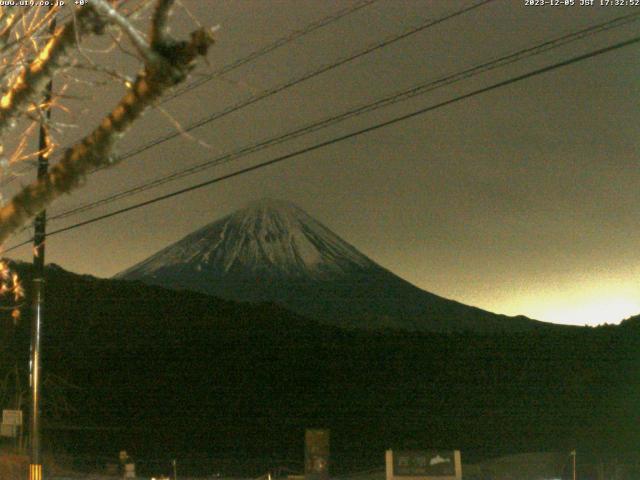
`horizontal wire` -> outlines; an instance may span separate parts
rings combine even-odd
[[[626,47],[640,42],[640,36],[599,49],[516,76],[453,98],[377,124],[325,141],[316,144],[231,173],[224,175],[133,205],[62,228],[50,232],[47,236],[52,236],[106,219],[202,188],[232,178],[285,161],[316,150],[368,133],[393,125],[467,99],[482,94],[588,59]],[[4,252],[6,253],[31,242],[33,238],[25,242],[11,247]]]

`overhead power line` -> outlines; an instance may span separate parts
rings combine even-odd
[[[122,161],[139,154],[160,144],[173,139],[193,130],[217,120],[302,83],[378,50],[423,31],[476,9],[495,0],[483,0],[479,2],[447,14],[434,20],[428,20],[420,25],[393,36],[340,59],[330,64],[321,67],[274,87],[267,89],[256,95],[250,97],[193,123],[179,131],[174,131],[131,150],[117,157],[117,161]],[[103,167],[94,171],[101,170],[108,167]]]
[[[177,88],[174,92],[164,97],[160,102],[162,104],[198,87],[212,80],[220,77],[285,45],[297,39],[336,21],[374,3],[379,0],[365,0],[321,19],[308,25],[304,28],[293,32],[254,52],[233,62],[182,87]]]
[[[162,98],[158,104],[163,104],[196,88],[214,79],[219,78],[242,66],[255,60],[302,37],[331,24],[343,18],[377,2],[379,0],[361,0],[361,1],[349,7],[340,10],[313,22],[298,30],[292,32],[259,49],[252,52],[208,74]],[[19,176],[24,175],[36,167],[30,166],[21,170],[18,174],[1,181],[0,182],[0,187],[4,187],[14,181]],[[74,14],[70,13],[62,20],[65,21]],[[121,6],[125,3],[130,0],[125,0]]]
[[[336,68],[411,36],[476,9],[496,0],[481,0],[481,1],[433,20],[428,20],[415,27],[409,29],[340,59],[332,64],[326,65],[307,73],[302,76],[266,90],[245,100],[210,115],[183,128],[179,131],[173,131],[116,157],[116,162],[120,162],[139,154],[160,144],[166,142],[233,113],[258,102]],[[19,176],[13,176],[4,181],[0,181],[0,188],[9,184]],[[32,167],[20,171],[19,175],[27,173]],[[110,167],[101,167],[92,172],[100,171]]]
[[[106,219],[193,191],[260,169],[264,168],[337,143],[390,126],[473,97],[549,72],[607,53],[635,44],[640,42],[640,35],[631,39],[562,61],[493,84],[433,105],[428,106],[420,109],[368,127],[321,142],[316,144],[221,176],[142,202],[62,228],[53,231],[48,234],[49,237]],[[31,242],[31,239],[5,250],[5,253]]]
[[[331,126],[350,118],[388,106],[432,91],[513,63],[538,55],[598,33],[622,26],[640,18],[640,11],[605,22],[520,50],[441,78],[416,85],[378,100],[304,126],[219,156],[204,162],[143,183],[108,196],[50,216],[51,221],[57,220],[90,210],[205,170],[249,155],[267,148]]]

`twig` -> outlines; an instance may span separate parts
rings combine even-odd
[[[150,106],[165,92],[185,79],[194,66],[196,58],[205,55],[214,40],[212,30],[200,29],[192,33],[190,41],[174,42],[168,45],[161,45],[154,53],[158,60],[146,65],[143,72],[139,74],[131,88],[109,115],[105,117],[97,128],[82,140],[66,151],[59,163],[55,165],[43,180],[34,182],[26,187],[13,198],[10,203],[0,209],[0,243],[4,242],[7,238],[59,196],[76,188],[84,182],[88,173],[98,167],[112,166],[117,161],[112,153],[113,145]]]
[[[35,101],[44,89],[54,71],[59,67],[59,63],[65,55],[68,48],[75,43],[76,28],[80,29],[80,33],[91,31],[98,33],[102,27],[102,23],[95,15],[92,9],[84,8],[78,15],[77,27],[71,22],[58,28],[52,37],[42,49],[36,59],[23,69],[6,92],[0,99],[0,138],[15,126],[15,120],[29,103]]]
[[[151,24],[151,42],[152,48],[157,49],[160,45],[165,44],[169,41],[168,28],[168,19],[174,0],[159,0],[154,11]]]
[[[131,23],[127,18],[122,15],[108,3],[104,0],[92,0],[91,6],[97,12],[106,18],[112,23],[117,24],[129,38],[135,48],[145,61],[147,63],[153,63],[157,62],[157,55],[152,49],[144,38],[136,28]],[[161,0],[161,2],[167,0]]]

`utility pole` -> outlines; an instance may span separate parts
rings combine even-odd
[[[42,210],[36,217],[34,223],[33,296],[33,306],[31,328],[30,375],[31,396],[30,423],[30,457],[29,480],[43,480],[41,455],[40,432],[41,373],[40,369],[41,355],[40,349],[44,296],[44,278],[46,223],[46,211]],[[51,79],[46,86],[43,101],[44,117],[41,121],[39,132],[39,149],[37,178],[42,181],[48,173],[48,164],[49,147],[47,128],[45,124],[51,117],[52,81]],[[52,36],[55,31],[55,16],[50,19],[49,31]],[[51,2],[48,13],[52,15],[53,2]]]

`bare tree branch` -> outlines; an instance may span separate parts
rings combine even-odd
[[[138,52],[147,63],[152,63],[157,61],[157,54],[151,48],[145,39],[135,27],[131,24],[127,18],[122,15],[114,8],[104,0],[93,0],[91,4],[94,9],[101,15],[108,19],[112,23],[121,28],[124,33],[128,36],[131,42]]]
[[[14,13],[8,16],[4,22],[4,24],[0,33],[0,50],[7,46],[10,35],[13,28],[18,22],[26,13],[26,9],[23,9],[17,13]]]
[[[169,41],[168,28],[168,19],[174,0],[159,0],[154,11],[151,28],[151,43],[154,48]]]
[[[213,42],[213,29],[199,29],[192,33],[189,41],[166,40],[154,45],[152,61],[147,61],[143,70],[138,76],[126,95],[122,98],[118,104],[91,133],[65,152],[60,162],[54,166],[44,180],[36,181],[23,189],[5,206],[0,209],[0,244],[30,219],[41,211],[56,198],[77,188],[85,179],[87,174],[95,168],[109,166],[115,163],[112,153],[113,145],[131,126],[164,92],[185,79],[194,66],[197,57],[205,55]],[[73,32],[59,31],[45,48],[51,50],[70,35],[73,42]],[[50,68],[47,64],[51,57],[51,52],[43,56],[41,69]],[[160,0],[158,6],[164,8],[170,1]],[[155,16],[166,17],[165,12]],[[14,96],[8,99],[15,104]],[[32,90],[28,85],[24,88]]]
[[[50,79],[53,72],[58,68],[61,61],[69,47],[73,46],[76,40],[76,35],[81,35],[90,31],[98,33],[102,30],[103,23],[91,8],[83,8],[78,15],[77,23],[70,22],[58,28],[53,36],[41,50],[35,60],[22,70],[8,90],[0,99],[0,138],[9,130],[14,127],[16,118],[21,114],[26,106],[30,103],[39,101],[39,97]]]

